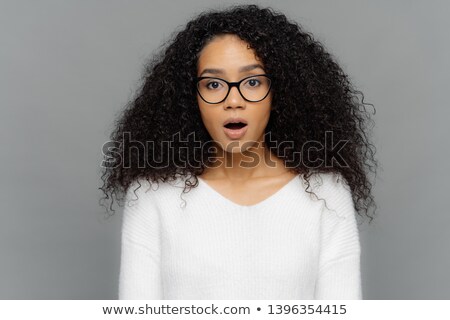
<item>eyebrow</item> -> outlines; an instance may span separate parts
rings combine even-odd
[[[259,64],[252,64],[240,68],[239,71],[240,72],[245,72],[253,70],[259,68],[263,70],[265,69]],[[223,69],[211,68],[207,68],[202,71],[200,75],[201,76],[206,73],[217,74],[223,74],[224,72],[224,70]]]

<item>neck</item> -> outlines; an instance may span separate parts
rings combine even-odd
[[[203,176],[214,179],[225,179],[237,181],[243,181],[254,178],[279,175],[287,172],[283,160],[277,157],[271,152],[268,150],[263,142],[259,142],[248,148],[247,149],[235,152],[229,152],[219,147],[216,148],[215,161],[214,167],[208,167],[202,175]]]

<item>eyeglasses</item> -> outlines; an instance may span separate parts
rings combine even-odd
[[[253,102],[259,102],[266,98],[271,88],[271,77],[267,74],[262,74],[258,75],[254,75],[244,78],[237,82],[229,82],[223,79],[214,77],[196,77],[196,83],[197,91],[202,99],[206,102],[212,104],[217,104],[223,102],[227,97],[232,87],[236,87],[241,95],[246,101]]]

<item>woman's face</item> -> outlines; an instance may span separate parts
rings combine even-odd
[[[249,102],[242,97],[236,87],[232,87],[227,97],[223,102],[216,104],[211,104],[203,100],[197,92],[197,100],[203,122],[210,135],[220,148],[229,152],[241,152],[247,150],[257,142],[262,142],[265,128],[269,120],[272,100],[272,91],[260,102]],[[223,79],[229,82],[237,82],[244,78],[254,75],[265,74],[264,65],[255,55],[254,50],[247,48],[247,43],[234,35],[221,35],[214,38],[201,50],[197,64],[197,77],[215,77]],[[202,84],[204,90],[209,90],[208,94],[214,95],[221,90],[225,90],[223,82],[216,82],[210,79]],[[224,123],[231,118],[242,118],[247,124],[244,129],[236,130],[225,128]],[[246,90],[248,97],[258,90],[256,87],[261,85],[259,81],[251,80],[256,78],[249,78],[242,83],[241,88]],[[259,65],[244,70],[240,69],[253,65]],[[249,100],[258,100],[250,98]]]

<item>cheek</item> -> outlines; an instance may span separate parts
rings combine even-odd
[[[200,98],[197,95],[197,99],[198,109],[199,111],[204,124],[205,124],[206,127],[206,123],[210,117],[207,106],[205,106],[205,102]]]
[[[271,106],[269,103],[262,108],[260,110],[257,117],[258,118],[257,123],[261,124],[261,126],[265,127],[270,117],[271,111]]]
[[[201,117],[203,124],[211,136],[216,129],[217,131],[217,120],[216,122],[217,117],[211,108],[210,108],[199,103],[199,109]]]
[[[263,134],[266,128],[269,121],[270,115],[270,105],[266,105],[266,106],[259,110],[260,112],[254,115],[256,116],[252,117],[251,122],[255,124],[252,129],[252,136],[256,136],[258,137],[262,134]],[[252,137],[255,138],[256,140],[256,137]]]
[[[196,95],[198,107],[199,106],[203,103],[203,101],[199,96],[198,94]]]

